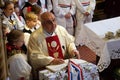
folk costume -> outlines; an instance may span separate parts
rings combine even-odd
[[[26,49],[24,45],[20,48],[16,47],[16,46],[9,43],[7,43],[6,46],[7,52],[8,64],[10,75],[9,74],[10,80],[16,80],[22,79],[25,80],[23,79],[28,80],[30,79],[31,70],[31,66],[27,63],[27,57],[25,53],[26,53]]]
[[[25,2],[25,4],[22,9],[22,14],[23,18],[25,18],[25,14],[31,12],[33,5],[37,5],[37,2],[32,3],[28,2]]]
[[[1,15],[3,27],[6,28],[6,29],[8,33],[13,29],[23,30],[24,26],[20,21],[17,16],[15,12],[13,12],[13,14],[11,16],[7,17],[4,13],[4,12],[1,13],[2,17]]]
[[[35,31],[35,29],[33,28],[31,29],[26,26],[25,26],[23,30],[25,38],[24,39],[26,47],[28,46],[28,44],[29,38],[31,33]]]
[[[73,25],[73,20],[72,15],[76,14],[75,13],[75,5],[73,0],[52,0],[53,4],[53,11],[55,15],[57,22],[57,24],[62,26],[65,27],[69,34],[70,33],[72,36],[74,32]],[[67,14],[70,13],[71,15],[71,17],[69,18],[65,18],[66,13]]]
[[[31,29],[26,25],[25,26],[23,30],[25,38],[24,39],[26,47],[28,46],[29,38],[32,32],[33,32],[39,28],[41,24],[41,22],[39,21],[37,21],[37,25]]]
[[[79,39],[78,35],[79,35],[82,28],[85,23],[92,22],[92,20],[93,16],[96,3],[96,1],[94,0],[74,0],[74,1],[76,5],[76,14],[77,26],[75,28],[75,38],[78,39]],[[85,16],[85,12],[88,12],[90,14],[87,16]],[[78,40],[77,39],[75,43],[78,43],[80,41]],[[77,44],[76,44],[77,46],[79,45]]]

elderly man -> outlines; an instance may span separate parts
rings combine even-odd
[[[50,12],[46,12],[41,15],[41,22],[42,26],[37,30],[31,34],[29,41],[28,47],[29,55],[28,53],[29,59],[29,60],[32,66],[33,66],[33,70],[35,70],[39,68],[42,68],[48,65],[53,64],[59,64],[64,63],[64,58],[65,60],[67,56],[68,57],[71,58],[76,56],[79,60],[80,56],[79,53],[76,48],[74,42],[74,38],[69,34],[68,33],[65,28],[60,26],[56,24],[55,16],[51,13]]]

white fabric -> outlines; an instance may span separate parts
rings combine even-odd
[[[13,14],[16,19],[18,26],[19,31],[20,30],[23,30],[24,26],[24,24],[20,21],[15,12],[13,12]]]
[[[28,33],[24,33],[24,37],[25,35],[24,40],[26,48],[28,45],[29,40],[30,36],[30,34]]]
[[[24,37],[25,35],[24,41],[27,48],[29,40],[30,34],[30,33],[24,32]],[[31,29],[27,27],[27,24],[24,28],[27,30],[31,30],[29,31],[33,32],[36,30],[34,28],[38,29],[40,27],[41,23],[39,21],[38,24],[34,27]]]
[[[120,17],[114,17],[116,18],[112,18],[98,21],[91,23],[84,24],[88,27],[88,28],[97,34],[100,38],[104,38],[105,33],[109,31],[113,32],[115,35],[115,33],[119,28],[120,30],[120,25],[119,27],[120,23]]]
[[[82,68],[83,74],[83,80],[99,80],[99,76],[98,72],[97,68],[98,69],[96,65],[92,64],[80,59],[79,60],[77,59],[70,59],[80,67]],[[41,71],[39,71],[39,80],[44,80],[42,79],[49,80],[68,80],[68,74],[66,70],[66,68],[63,69],[56,72],[51,72],[51,71],[46,69]],[[78,80],[74,78],[73,80]]]
[[[106,42],[108,51],[111,59],[120,59],[120,37],[117,39],[110,40]]]
[[[20,17],[20,21],[25,25],[26,24],[24,18],[22,16],[18,16]]]
[[[80,37],[78,37],[80,30],[81,32],[81,28],[83,27],[83,24],[87,23],[92,22],[93,14],[94,14],[94,10],[96,5],[96,1],[94,0],[74,0],[76,5],[76,14],[77,26],[75,28],[75,37],[76,39]],[[91,2],[87,5],[85,6],[81,3],[88,3],[86,2]],[[91,15],[87,16],[84,15],[86,11],[87,12]],[[78,41],[76,40],[76,42],[80,42]]]
[[[30,60],[34,67],[42,67],[47,65],[51,63],[50,62],[55,58],[49,56],[48,50],[47,47],[46,41],[45,39],[47,35],[45,34],[42,28],[42,25],[40,28],[32,33],[29,40],[28,46],[28,50],[30,58]],[[63,55],[65,56],[66,55],[69,53],[69,54],[73,51],[71,50],[76,50],[76,48],[74,44],[74,40],[73,36],[69,35],[67,31],[61,26],[57,25],[56,29],[55,30],[55,34],[57,34],[60,41],[61,46]]]
[[[47,10],[47,8],[45,6],[45,0],[40,0],[41,4],[42,12],[46,12]]]
[[[84,25],[83,25],[80,31],[78,36],[77,37],[79,38],[75,39],[76,46],[77,44],[77,47],[80,43],[81,47],[83,45],[89,46],[88,47],[92,50],[99,56],[101,55],[102,52],[103,54],[103,46],[105,45],[105,41],[98,37],[98,35],[97,35],[92,31]]]
[[[27,59],[26,55],[22,54],[18,54],[11,56],[8,60],[9,66],[10,76],[10,80],[18,80],[21,78],[19,77],[23,77],[26,79],[24,80],[29,80],[31,72],[31,66],[27,63]]]
[[[47,0],[47,9],[45,5],[46,5],[45,1],[46,2],[45,0],[40,0],[41,3],[42,13],[48,11],[50,12],[52,9],[52,5],[51,0]]]
[[[53,4],[52,6],[51,0],[47,0],[47,8],[49,12],[53,9]]]
[[[14,24],[10,23],[9,19],[10,20],[9,16],[8,18],[3,14],[2,13],[3,18],[3,22],[2,22],[4,27],[8,28],[9,32],[10,31],[15,28],[12,26],[15,26],[17,28],[15,29],[22,30],[23,30],[24,26],[24,25],[18,18],[15,12],[14,11],[12,15],[11,16],[12,21],[13,19],[13,23]]]
[[[109,65],[111,61],[111,52],[114,52],[109,49],[115,50],[119,49],[119,46],[118,45],[120,44],[116,45],[119,40],[117,42],[116,39],[114,43],[114,41],[109,41],[107,42],[103,40],[103,39],[105,35],[105,33],[109,32],[107,31],[112,31],[115,35],[115,33],[119,28],[120,30],[120,17],[115,17],[117,18],[114,18],[103,20],[90,23],[86,23],[84,27],[82,28],[81,29],[81,30],[78,37],[79,37],[78,40],[79,42],[76,44],[84,44],[90,48],[92,50],[99,56],[100,56],[100,59],[97,65],[99,69],[100,72],[107,68]],[[112,47],[112,46],[109,45],[111,44],[115,46],[114,47],[117,46],[117,48],[109,48]],[[119,56],[120,55],[115,54],[118,56]],[[120,57],[116,57],[118,58]]]
[[[22,12],[24,17],[26,14],[27,12],[28,14],[27,7],[24,7],[25,5],[24,4],[23,8]],[[36,5],[37,3],[36,2],[32,3],[28,1],[28,3],[32,5]]]
[[[90,15],[89,15],[90,17],[88,17],[88,20],[89,18],[92,19],[94,11],[96,5],[96,1],[95,0],[74,0],[77,8],[76,9],[77,9],[77,13],[76,13],[77,16],[76,16],[77,20],[81,20],[81,19],[85,21],[85,20],[87,20],[87,17],[84,16],[84,14],[85,12],[88,12]],[[90,2],[88,5],[84,6],[82,3]],[[88,21],[89,21],[89,20]]]
[[[67,13],[71,13],[73,16],[75,13],[75,4],[73,0],[53,0],[53,10],[56,17],[57,23],[57,24],[62,26],[66,28],[69,34],[70,33],[72,36],[73,34],[73,30],[74,32],[73,27],[73,21],[72,16],[68,19],[65,18],[65,16]],[[71,7],[64,8],[59,6],[59,4],[71,5]]]
[[[25,4],[25,2],[28,2],[28,0],[18,0],[18,4],[20,8],[21,10]]]
[[[100,36],[97,35],[92,31],[84,25],[83,27],[82,25],[81,31],[80,31],[78,36],[77,37],[79,38],[75,39],[76,43],[76,45],[79,45],[79,43],[82,47],[82,45],[86,45],[88,47],[93,51],[97,54],[96,55],[100,56],[100,59],[97,65],[98,65],[99,71],[102,71],[109,66],[110,62],[110,58],[108,54],[109,54],[105,47],[106,45],[105,46],[105,41],[102,39],[98,37]]]

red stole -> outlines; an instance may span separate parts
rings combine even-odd
[[[63,59],[63,55],[60,42],[57,35],[53,36],[51,36],[46,38],[47,48],[48,46],[48,51],[49,55],[55,58],[59,58]]]

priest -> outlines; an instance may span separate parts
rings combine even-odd
[[[45,13],[41,14],[41,24],[42,24],[40,28],[31,34],[28,45],[28,53],[29,61],[33,68],[34,73],[35,72],[39,69],[39,70],[43,68],[48,65],[49,65],[53,64],[52,65],[64,63],[64,59],[69,58],[75,57],[79,59],[80,59],[80,57],[79,52],[78,52],[74,43],[74,37],[69,34],[64,27],[61,26],[56,24],[56,20],[54,15],[50,12],[43,12]],[[35,75],[34,78],[37,78]],[[35,73],[33,74],[37,74],[39,73]]]

